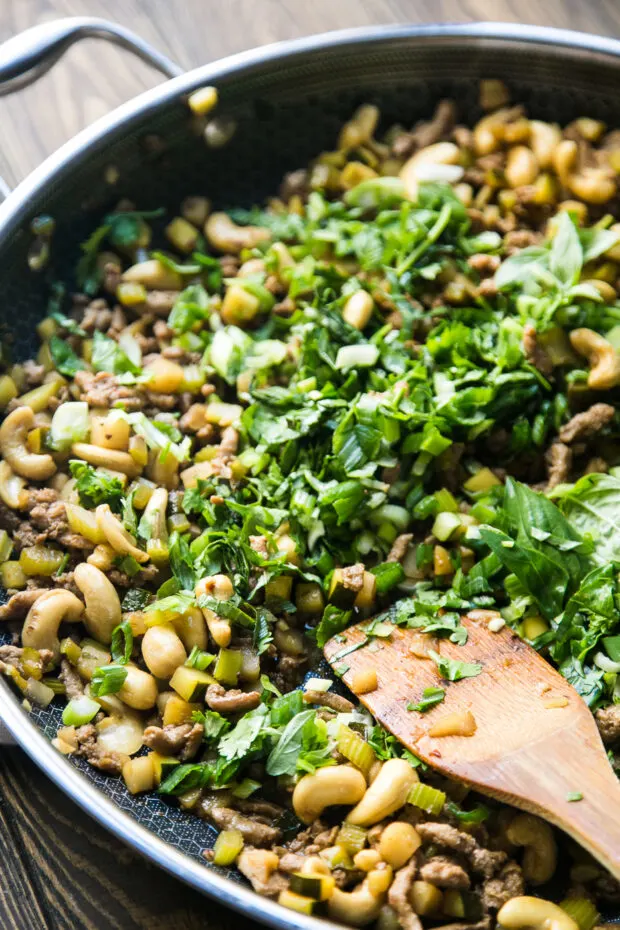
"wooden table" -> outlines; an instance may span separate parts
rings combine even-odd
[[[4,930],[190,930],[232,927],[242,920],[144,862],[111,837],[62,795],[17,748],[0,750],[0,927]],[[187,68],[252,46],[342,27],[398,22],[465,21],[493,17],[499,20],[566,27],[611,35],[620,35],[620,7],[615,0],[545,0],[495,0],[493,6],[483,0],[224,0],[0,0],[0,41],[38,22],[66,15],[95,15],[117,21],[135,30]],[[101,42],[89,41],[71,50],[52,72],[34,86],[0,102],[0,175],[14,185],[68,138],[103,113],[160,80],[145,64]]]

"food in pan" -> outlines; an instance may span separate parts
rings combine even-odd
[[[0,382],[4,420],[0,428],[1,578],[9,596],[0,613],[15,641],[0,648],[2,669],[29,703],[64,703],[56,747],[124,780],[130,793],[157,791],[221,831],[207,858],[220,867],[236,866],[258,891],[303,914],[324,914],[347,925],[412,930],[423,926],[593,928],[604,902],[620,898],[619,886],[587,855],[530,815],[482,799],[426,769],[360,707],[355,697],[378,686],[372,671],[346,691],[320,670],[321,648],[352,623],[368,617],[367,649],[401,625],[419,629],[419,651],[437,666],[437,683],[408,708],[417,717],[443,701],[447,683],[480,673],[479,665],[441,659],[441,640],[464,643],[463,615],[475,610],[494,631],[508,624],[559,668],[592,708],[612,761],[620,735],[620,533],[620,432],[616,407],[620,382],[619,227],[617,223],[620,136],[587,116],[563,127],[530,118],[497,80],[481,86],[482,119],[471,129],[458,123],[455,103],[442,100],[430,122],[385,128],[375,105],[362,105],[342,128],[335,148],[288,176],[265,208],[213,210],[203,191],[183,201],[176,216],[122,201],[82,246],[72,287],[53,286],[37,359],[8,367]],[[35,226],[44,245],[53,223],[41,218]],[[578,805],[587,786],[576,786],[571,801]]]

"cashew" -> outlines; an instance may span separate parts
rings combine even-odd
[[[356,148],[367,143],[372,139],[380,117],[380,110],[373,104],[364,104],[357,109],[350,120],[342,127],[339,137],[337,146],[339,150],[347,150]]]
[[[460,156],[460,150],[453,142],[439,142],[418,151],[404,164],[400,172],[400,176],[404,184],[408,198],[415,201],[417,199],[419,182],[423,181],[442,180],[448,182],[459,181],[464,171],[458,164]]]
[[[535,120],[531,120],[529,124],[530,128],[530,146],[536,158],[541,169],[545,169],[551,166],[553,162],[554,152],[561,141],[561,131],[557,125]]]
[[[226,575],[218,574],[200,579],[195,588],[195,595],[198,599],[203,596],[210,596],[221,601],[227,601],[235,592],[231,581]],[[212,638],[219,647],[224,648],[229,645],[231,638],[231,627],[229,619],[219,617],[212,609],[202,608],[203,615]]]
[[[552,829],[545,821],[526,813],[516,814],[506,830],[506,837],[513,845],[525,847],[522,865],[524,877],[533,884],[543,884],[551,879],[556,869],[557,857],[557,847]]]
[[[564,139],[556,148],[553,159],[553,165],[562,184],[566,187],[578,198],[589,203],[601,204],[606,202],[613,197],[616,192],[616,183],[610,170],[602,166],[578,165],[579,148],[573,140]]]
[[[104,543],[96,546],[92,553],[88,557],[86,561],[97,568],[104,572],[112,569],[116,553],[109,544]]]
[[[366,782],[361,772],[348,764],[319,768],[315,774],[303,776],[295,787],[292,800],[294,811],[302,822],[309,824],[318,818],[326,807],[345,804],[351,805],[356,804],[363,797],[366,790]]]
[[[137,710],[146,710],[152,708],[156,703],[158,692],[156,681],[152,675],[132,665],[126,666],[127,675],[118,695],[125,704]]]
[[[52,476],[56,470],[56,465],[50,454],[41,454],[29,452],[26,444],[28,432],[34,428],[35,424],[34,414],[31,408],[27,406],[20,406],[7,416],[0,427],[0,453],[15,473],[25,478],[42,481],[46,480]]]
[[[194,646],[201,650],[205,650],[207,646],[207,632],[205,620],[202,611],[198,608],[190,608],[186,613],[176,616],[173,620],[173,624],[186,650],[191,651]]]
[[[578,149],[576,144],[573,140],[563,139],[557,146],[553,155],[553,166],[561,182],[565,185],[567,185],[577,159]]]
[[[29,500],[29,496],[24,479],[14,473],[6,461],[0,461],[0,498],[9,508],[22,510],[26,508]]]
[[[368,885],[368,878],[363,883],[352,891],[347,892],[336,887],[328,901],[328,913],[330,918],[336,922],[355,927],[362,927],[374,921],[378,916],[385,899],[385,892],[374,896]]]
[[[84,604],[72,593],[64,589],[55,589],[41,595],[31,607],[25,619],[22,634],[22,646],[39,650],[48,649],[52,651],[56,660],[60,654],[60,644],[58,636],[58,629],[62,621],[74,622],[81,619],[84,608]]]
[[[576,197],[589,203],[598,204],[606,203],[615,195],[617,188],[616,181],[607,169],[603,167],[591,167],[587,166],[582,168],[581,172],[570,175],[567,182],[567,186]]]
[[[368,827],[387,817],[403,806],[411,787],[419,781],[418,777],[413,768],[404,759],[391,759],[383,764],[379,773],[365,793],[363,798],[349,814],[346,819],[353,824]]]
[[[620,384],[620,357],[613,346],[602,336],[592,330],[585,328],[579,328],[570,333],[570,341],[573,348],[581,355],[587,358],[590,368],[587,385],[594,390],[608,390]]]
[[[511,188],[514,188],[526,185],[532,184],[538,175],[539,171],[539,166],[535,155],[531,149],[523,145],[518,145],[511,149],[508,154],[505,170],[505,176]]]
[[[510,899],[503,905],[497,915],[497,923],[506,930],[520,930],[527,927],[533,930],[578,930],[578,925],[567,913],[554,903],[546,900],[528,896],[518,896]]]
[[[94,466],[108,468],[122,473],[131,478],[137,477],[141,470],[129,453],[117,450],[104,448],[87,443],[73,443],[71,452],[74,456],[85,461]]]
[[[177,272],[169,268],[156,259],[150,259],[133,265],[122,274],[122,281],[142,284],[146,289],[169,290],[181,290],[183,286],[183,280]]]
[[[268,230],[260,227],[252,226],[238,226],[226,213],[215,212],[207,220],[204,227],[204,232],[210,245],[223,253],[240,253],[244,248],[252,249],[261,242],[271,238]]]
[[[107,644],[111,643],[113,629],[120,623],[122,618],[120,601],[117,593],[113,585],[98,567],[85,562],[77,565],[74,572],[74,580],[84,598],[86,606],[84,618],[84,624],[91,636],[100,642]]]
[[[473,133],[474,148],[478,156],[490,154],[498,149],[503,138],[506,125],[521,116],[522,110],[518,107],[508,107],[497,110],[481,119],[474,128]]]
[[[164,624],[150,627],[145,632],[141,646],[143,658],[148,669],[156,678],[167,679],[171,678],[177,667],[182,665],[188,657],[180,638],[171,626]]]
[[[112,512],[108,504],[101,504],[96,509],[97,522],[111,547],[118,553],[132,556],[140,563],[148,562],[148,555],[136,546],[136,541],[132,535],[128,533],[117,518]]]

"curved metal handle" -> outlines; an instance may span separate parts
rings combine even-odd
[[[9,94],[32,83],[48,71],[59,58],[76,42],[85,38],[102,38],[131,51],[168,77],[173,77],[182,73],[183,69],[128,29],[96,17],[70,17],[39,24],[19,34],[0,45],[0,95]]]

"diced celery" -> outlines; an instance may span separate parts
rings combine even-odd
[[[233,685],[237,684],[239,672],[241,668],[243,659],[241,651],[237,650],[222,648],[219,652],[213,674],[216,679],[224,684]]]
[[[432,529],[433,535],[442,542],[448,540],[461,525],[460,515],[445,511],[439,513],[435,519]]]
[[[339,752],[355,766],[367,775],[373,765],[377,760],[375,753],[371,746],[358,734],[342,723],[338,729],[337,745]]]
[[[56,409],[51,422],[49,437],[50,446],[55,450],[63,452],[68,451],[74,443],[86,441],[90,431],[89,407],[86,402],[64,402]]]
[[[344,371],[364,367],[371,367],[375,365],[379,357],[379,347],[373,344],[355,344],[341,347],[338,351],[335,362],[336,369]]]
[[[4,563],[9,559],[13,548],[13,543],[5,530],[0,530],[0,563]]]
[[[40,545],[24,548],[20,554],[19,564],[26,575],[33,576],[50,576],[54,574],[61,565],[64,559],[64,555],[61,551]]]
[[[81,726],[91,721],[101,709],[99,704],[95,701],[85,696],[71,700],[64,709],[62,716],[62,722],[67,726]]]
[[[474,475],[465,482],[463,486],[465,490],[471,493],[475,493],[489,490],[493,487],[501,484],[501,482],[491,470],[487,467],[483,467]]]
[[[368,832],[366,828],[345,821],[338,832],[336,840],[337,845],[343,847],[349,854],[354,855],[365,847]]]
[[[434,512],[437,513],[441,511],[458,512],[458,503],[450,491],[446,488],[442,488],[433,495],[437,506]]]
[[[430,814],[438,815],[442,810],[446,800],[446,793],[427,785],[420,783],[416,783],[410,790],[407,798],[407,802],[425,811]]]
[[[220,866],[229,866],[234,863],[243,848],[244,842],[243,837],[240,831],[236,829],[228,829],[221,832],[217,838],[213,850],[213,864]]]
[[[589,898],[578,897],[564,899],[559,906],[576,922],[580,930],[591,930],[598,923],[600,916],[595,906]]]
[[[18,561],[5,561],[0,567],[0,577],[5,588],[22,589],[26,587],[27,577]]]

